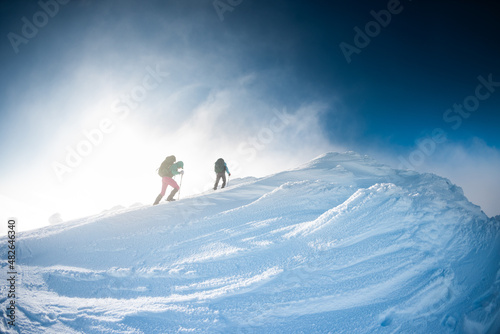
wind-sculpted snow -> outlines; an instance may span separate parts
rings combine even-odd
[[[500,329],[500,234],[498,220],[489,218],[465,198],[461,189],[436,175],[396,170],[351,152],[343,154],[329,153],[295,169],[258,179],[236,180],[229,188],[156,206],[126,209],[19,235],[18,263],[21,280],[18,287],[17,327],[13,329],[3,321],[1,331],[29,333],[403,333],[497,333]],[[3,296],[1,312],[5,312],[7,299]]]

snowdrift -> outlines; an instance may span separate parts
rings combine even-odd
[[[177,202],[122,210],[19,234],[17,242],[17,294],[16,327],[9,326],[6,319],[7,297],[5,279],[1,287],[1,332],[40,333],[342,333],[497,333],[500,329],[500,232],[498,220],[489,218],[479,208],[468,201],[459,187],[436,175],[395,170],[352,152],[342,154],[328,153],[300,167],[263,178],[240,180],[223,190],[183,199]],[[2,261],[2,276],[7,273],[7,261]],[[0,245],[7,245],[7,239],[3,238]]]

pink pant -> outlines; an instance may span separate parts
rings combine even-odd
[[[162,184],[161,195],[164,196],[166,192],[166,190],[168,186],[169,185],[176,189],[178,189],[180,188],[176,181],[172,178],[168,177],[162,177]]]

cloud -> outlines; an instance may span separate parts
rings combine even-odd
[[[175,154],[177,158],[185,162],[186,172],[183,185],[185,194],[200,192],[212,188],[214,179],[213,164],[217,158],[222,157],[227,161],[233,177],[262,176],[293,167],[333,148],[322,128],[320,118],[328,106],[321,102],[306,103],[293,109],[271,103],[252,89],[252,83],[260,79],[259,74],[253,73],[241,77],[237,77],[222,88],[212,90],[207,96],[183,121],[181,126],[176,129],[170,129],[157,141],[169,144],[162,147],[155,145],[159,163],[167,154]]]
[[[448,178],[456,184],[462,187],[469,200],[475,204],[480,205],[484,212],[489,216],[494,216],[500,214],[500,205],[498,201],[500,197],[500,155],[500,149],[490,146],[482,139],[476,137],[465,143],[446,143],[434,154],[431,157],[421,170],[429,171]]]

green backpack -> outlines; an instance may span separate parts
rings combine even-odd
[[[221,158],[219,158],[215,163],[214,167],[214,171],[217,173],[221,173],[225,172],[225,163],[223,159]]]

